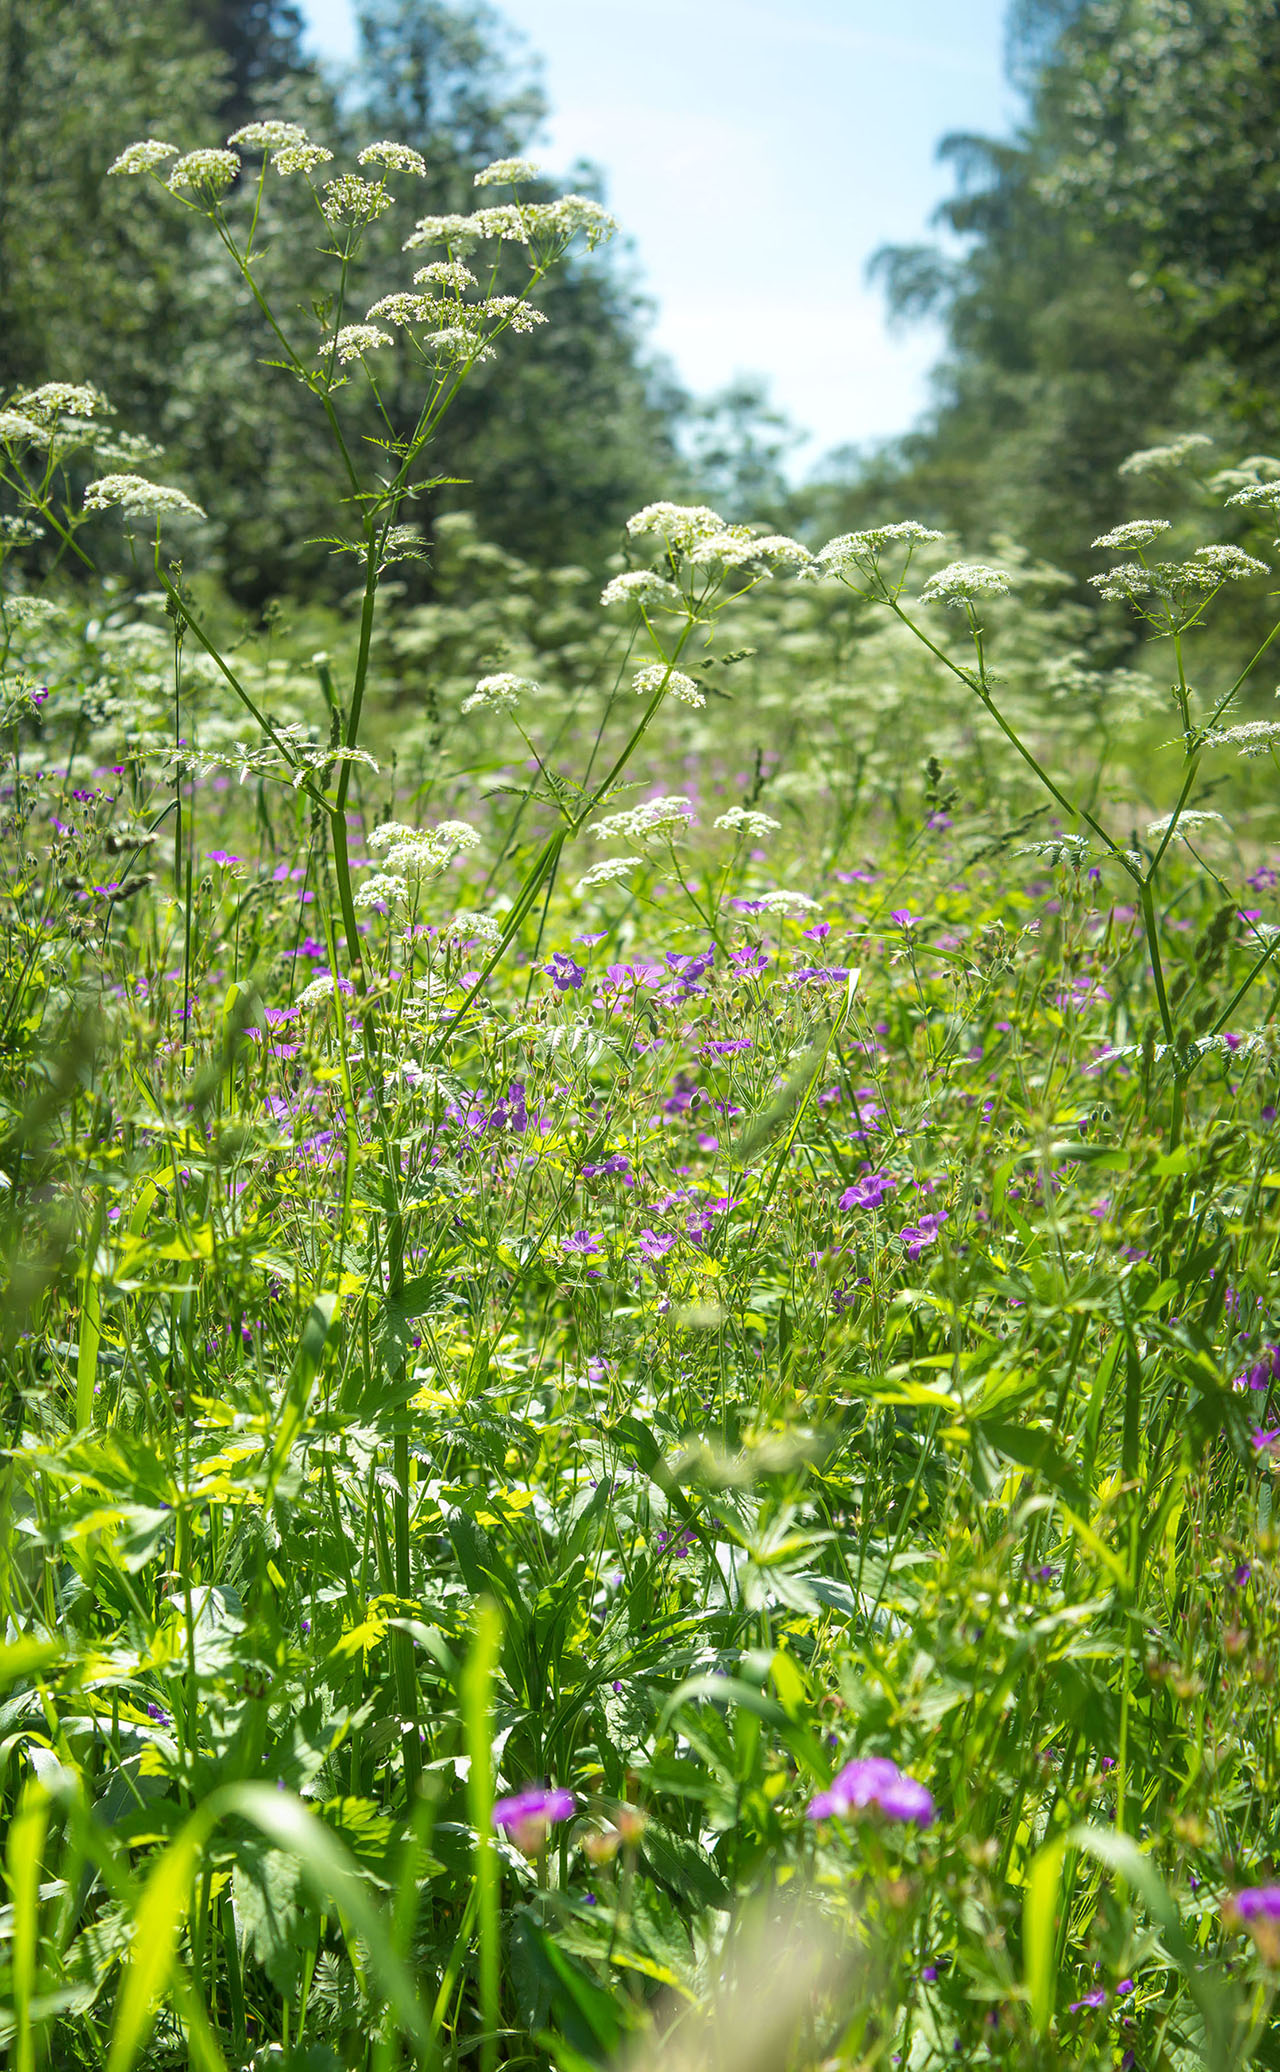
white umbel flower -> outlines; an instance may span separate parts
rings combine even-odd
[[[957,561],[930,577],[921,591],[921,603],[939,603],[951,607],[963,608],[975,604],[985,596],[1000,596],[1009,594],[1008,576],[990,565]]]
[[[602,885],[618,881],[627,877],[633,869],[639,866],[641,859],[633,857],[605,859],[590,867],[574,887],[576,895],[580,896]]]
[[[241,160],[235,152],[223,149],[197,149],[179,158],[170,169],[167,185],[175,194],[187,188],[208,197],[217,197],[229,188],[241,169]]]
[[[1204,545],[1193,550],[1193,561],[1203,566],[1220,580],[1242,580],[1269,573],[1267,564],[1233,544]]]
[[[1118,472],[1124,477],[1138,476],[1181,465],[1201,449],[1211,446],[1213,442],[1210,436],[1202,433],[1189,433],[1165,444],[1139,450],[1128,456],[1120,465]]]
[[[517,185],[542,178],[543,168],[534,161],[517,158],[508,158],[495,161],[475,174],[474,183],[476,187],[486,187],[496,185]]]
[[[1134,519],[1123,523],[1093,541],[1093,548],[1122,550],[1140,548],[1149,544],[1171,529],[1170,521],[1162,519]]]
[[[685,506],[665,501],[661,501],[645,506],[627,520],[627,531],[633,537],[640,534],[657,534],[664,538],[669,546],[680,551],[687,551],[699,542],[726,532],[725,520],[716,512],[707,506]]]
[[[643,665],[633,676],[633,690],[638,695],[649,699],[664,689],[673,697],[696,708],[704,708],[706,700],[703,692],[692,677],[661,663]]]
[[[108,168],[108,176],[139,176],[157,170],[169,160],[179,156],[178,148],[157,139],[148,139],[128,145]]]
[[[378,140],[362,148],[358,155],[357,163],[362,166],[373,164],[423,177],[427,176],[427,165],[421,154],[405,144],[388,140]]]
[[[332,161],[334,153],[327,148],[308,140],[287,143],[273,152],[271,162],[274,169],[286,177],[299,173],[308,176],[320,165]]]
[[[474,691],[463,701],[461,711],[465,714],[479,708],[485,708],[502,711],[513,710],[522,697],[539,693],[540,687],[534,682],[510,672],[502,672],[480,679]]]
[[[1204,810],[1183,810],[1176,817],[1176,836],[1181,837],[1196,833],[1215,824],[1226,826],[1225,818],[1217,812]],[[1167,834],[1176,816],[1169,814],[1147,824],[1146,832],[1148,838],[1157,839]]]
[[[393,335],[370,324],[353,324],[342,327],[338,332],[334,341],[338,363],[347,364],[381,347],[395,343]]]
[[[648,605],[671,604],[680,602],[680,593],[673,583],[652,571],[642,570],[619,574],[610,580],[601,594],[600,603],[605,607],[623,603],[632,603],[642,608]]]
[[[713,825],[716,829],[736,832],[745,837],[759,839],[780,830],[781,823],[770,815],[736,805],[715,818]]]
[[[463,911],[439,928],[439,939],[456,944],[477,942],[486,948],[494,948],[501,942],[504,931],[502,922],[494,915]]]
[[[126,518],[177,516],[203,519],[207,514],[178,488],[152,483],[140,476],[132,474],[112,474],[90,484],[85,490],[84,507],[85,512],[101,512],[118,507]]]
[[[306,143],[306,133],[302,125],[282,120],[271,119],[247,123],[226,139],[228,147],[238,150],[255,150],[265,153],[276,151],[288,146]]]

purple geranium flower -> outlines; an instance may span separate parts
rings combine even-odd
[[[564,952],[554,952],[544,971],[552,978],[555,988],[562,993],[581,988],[587,975],[586,968],[578,964],[571,956]]]
[[[828,1790],[815,1796],[808,1809],[810,1819],[842,1818],[874,1808],[889,1818],[928,1827],[935,1819],[935,1806],[931,1793],[917,1780],[902,1772],[891,1759],[880,1757],[854,1758],[838,1773]]]
[[[603,1248],[587,1230],[579,1230],[571,1236],[561,1240],[562,1249],[567,1253],[589,1255],[598,1254]]]
[[[1108,1994],[1104,1988],[1098,1987],[1080,1999],[1068,2005],[1068,2012],[1074,2012],[1102,2007],[1107,2004]]]
[[[1247,1922],[1259,1919],[1280,1920],[1280,1885],[1271,1885],[1245,1889],[1234,1894],[1235,1911]]]
[[[677,1235],[673,1233],[659,1234],[647,1227],[641,1231],[638,1243],[638,1249],[642,1256],[652,1262],[661,1261],[677,1242]]]
[[[496,1800],[493,1809],[493,1820],[526,1854],[535,1855],[544,1847],[551,1824],[573,1817],[576,1802],[569,1790],[528,1786],[523,1791]]]

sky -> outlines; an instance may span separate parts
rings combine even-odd
[[[866,281],[866,262],[879,245],[928,239],[930,215],[953,186],[935,148],[947,132],[1009,133],[1018,104],[1001,71],[1004,0],[665,0],[500,0],[500,11],[540,57],[552,115],[532,154],[557,175],[585,157],[604,170],[609,205],[632,242],[639,279],[655,306],[651,340],[692,392],[710,394],[741,374],[764,375],[774,402],[808,435],[795,457],[800,474],[833,447],[878,441],[905,430],[928,404],[928,373],[941,344],[933,327],[895,328],[887,319],[882,291]],[[350,0],[301,0],[315,53],[338,63],[355,52]]]

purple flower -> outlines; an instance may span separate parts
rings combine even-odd
[[[1101,2007],[1106,2005],[1108,1997],[1106,1990],[1100,1987],[1095,1989],[1081,1999],[1068,2004],[1068,2012],[1075,2012],[1085,2009],[1092,2009]]]
[[[556,990],[562,993],[581,988],[587,975],[585,967],[579,965],[566,952],[554,952],[544,971],[551,977]]]
[[[652,1262],[658,1262],[664,1259],[677,1242],[677,1235],[673,1233],[659,1234],[647,1227],[641,1231],[638,1246],[639,1251],[644,1258]]]
[[[941,1226],[949,1219],[946,1210],[928,1214],[919,1219],[918,1224],[905,1226],[898,1234],[904,1244],[908,1258],[915,1260],[925,1248],[933,1243]]]
[[[493,1809],[493,1820],[526,1854],[535,1855],[543,1849],[551,1825],[572,1817],[575,1810],[574,1796],[565,1789],[527,1787],[522,1791],[496,1800]]]
[[[1234,1908],[1243,1920],[1268,1919],[1273,1920],[1280,1919],[1280,1886],[1270,1885],[1241,1890],[1234,1895]]]
[[[561,1240],[562,1249],[568,1254],[594,1255],[602,1251],[602,1246],[587,1230],[579,1230],[571,1236]]]
[[[602,1162],[584,1164],[582,1168],[583,1178],[593,1178],[608,1175],[619,1175],[630,1179],[631,1172],[630,1162],[626,1155],[620,1153],[612,1155]]]
[[[811,1819],[841,1818],[875,1807],[888,1818],[928,1827],[935,1819],[935,1802],[926,1787],[899,1769],[891,1759],[881,1757],[853,1758],[837,1775],[828,1790],[815,1796],[807,1812]]]
[[[896,1188],[896,1182],[892,1176],[882,1172],[872,1172],[845,1191],[839,1199],[839,1208],[846,1210],[857,1208],[878,1208],[886,1196]]]

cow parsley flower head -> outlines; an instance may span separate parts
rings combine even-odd
[[[619,838],[642,841],[652,838],[672,839],[686,830],[694,818],[691,802],[686,795],[668,795],[658,797],[596,822],[590,831],[592,840],[609,840]]]
[[[685,506],[661,500],[644,507],[627,520],[627,531],[633,537],[640,534],[657,534],[664,538],[670,548],[686,552],[701,541],[726,532],[725,520],[717,513],[707,506]]]
[[[407,900],[409,895],[408,880],[397,872],[389,871],[376,873],[362,882],[352,894],[353,905],[359,909],[381,906],[393,907]]]
[[[26,443],[39,444],[48,442],[48,427],[40,425],[31,416],[10,408],[0,410],[0,443],[11,444]]]
[[[477,286],[477,277],[465,264],[455,260],[445,260],[432,262],[416,270],[412,279],[416,286],[432,287],[449,291],[456,295],[464,295],[468,288]]]
[[[405,240],[403,250],[409,250],[433,243],[446,243],[458,254],[470,253],[482,241],[484,233],[479,217],[450,214],[429,216],[419,220],[413,233]]]
[[[169,160],[179,156],[178,148],[157,139],[148,139],[131,144],[122,151],[108,169],[108,176],[138,176],[157,170]]]
[[[306,131],[301,125],[283,120],[270,119],[247,123],[227,138],[227,146],[237,150],[254,150],[266,153],[277,151],[288,145],[303,144],[306,140]]]
[[[140,476],[132,474],[112,474],[90,484],[85,490],[84,507],[85,512],[99,512],[118,507],[126,518],[178,516],[202,519],[207,514],[178,488],[152,483]]]
[[[434,832],[434,838],[439,847],[448,854],[476,849],[481,843],[480,832],[468,823],[456,820],[447,820],[438,824]]]
[[[62,418],[90,419],[109,410],[105,396],[92,385],[80,383],[49,382],[13,397],[13,407],[21,414],[46,427],[52,427]]]
[[[502,711],[513,710],[523,696],[538,694],[540,687],[534,682],[510,672],[502,672],[480,679],[474,691],[464,700],[461,709],[464,714],[480,707]]]
[[[815,912],[819,910],[819,902],[804,893],[789,889],[777,889],[754,895],[751,904],[754,909],[768,913],[783,915]]]
[[[357,163],[362,166],[371,164],[409,173],[418,177],[426,177],[428,169],[425,160],[420,153],[403,143],[387,140],[378,140],[363,147],[357,156]]]
[[[475,174],[474,184],[478,187],[509,184],[516,185],[542,178],[543,168],[533,161],[517,158],[506,158],[494,162]]]
[[[347,325],[341,328],[336,335],[335,343],[337,360],[342,364],[347,364],[382,346],[394,343],[393,335],[368,323]]]
[[[495,915],[461,911],[439,929],[439,939],[455,944],[477,942],[487,949],[495,948],[501,941],[504,932],[503,923]]]
[[[648,698],[656,695],[664,689],[673,697],[696,708],[705,708],[705,696],[693,678],[660,662],[643,665],[633,676],[633,689],[637,695]]]
[[[1001,571],[988,565],[958,561],[953,563],[929,578],[921,592],[921,603],[939,603],[951,607],[963,608],[976,604],[983,596],[1000,596],[1009,594],[1009,578]]]
[[[1171,529],[1170,521],[1162,519],[1134,519],[1121,524],[1094,540],[1092,544],[1095,549],[1112,549],[1121,550],[1139,548],[1149,544]]]
[[[322,193],[321,208],[327,222],[334,228],[346,223],[358,228],[374,221],[393,205],[394,199],[380,182],[375,184],[349,173],[325,181]]]
[[[235,152],[223,149],[197,149],[179,158],[170,169],[167,185],[174,193],[189,189],[206,198],[217,198],[229,188],[241,169],[241,160]]]
[[[838,576],[854,568],[869,570],[885,549],[904,546],[910,549],[922,544],[940,542],[945,534],[926,527],[913,520],[905,520],[836,537],[824,545],[813,559],[811,573]]]
[[[1266,575],[1269,571],[1266,563],[1250,555],[1238,546],[1230,544],[1204,545],[1193,550],[1193,561],[1202,565],[1218,580],[1244,580],[1257,575]]]
[[[590,867],[575,886],[575,894],[580,897],[599,886],[626,878],[634,868],[638,867],[641,859],[632,857],[606,859]]]
[[[1249,506],[1260,506],[1273,511],[1280,506],[1280,479],[1251,484],[1241,489],[1227,499],[1228,505]]]
[[[1139,450],[1128,456],[1119,466],[1118,473],[1124,477],[1138,476],[1181,465],[1201,449],[1212,445],[1212,439],[1204,433],[1189,433],[1165,444]]]
[[[1238,723],[1213,734],[1210,738],[1210,745],[1235,745],[1241,757],[1254,757],[1280,748],[1280,722],[1255,720]]]
[[[1214,811],[1204,810],[1183,810],[1176,817],[1176,837],[1184,839],[1216,824],[1227,826],[1224,816]],[[1176,816],[1170,814],[1149,822],[1146,829],[1147,838],[1155,839],[1165,836]]]
[[[780,829],[782,823],[767,814],[735,805],[714,819],[713,826],[717,829],[736,832],[747,838],[760,839]]]
[[[300,173],[307,176],[322,164],[333,161],[333,152],[327,148],[308,140],[288,142],[273,152],[271,162],[273,168],[285,177]]]
[[[640,570],[618,574],[607,583],[599,601],[603,607],[628,602],[643,608],[651,605],[679,603],[681,594],[672,582],[652,571]]]
[[[326,1004],[335,991],[333,975],[326,972],[313,979],[298,996],[297,1005],[305,1013],[310,1012]]]

